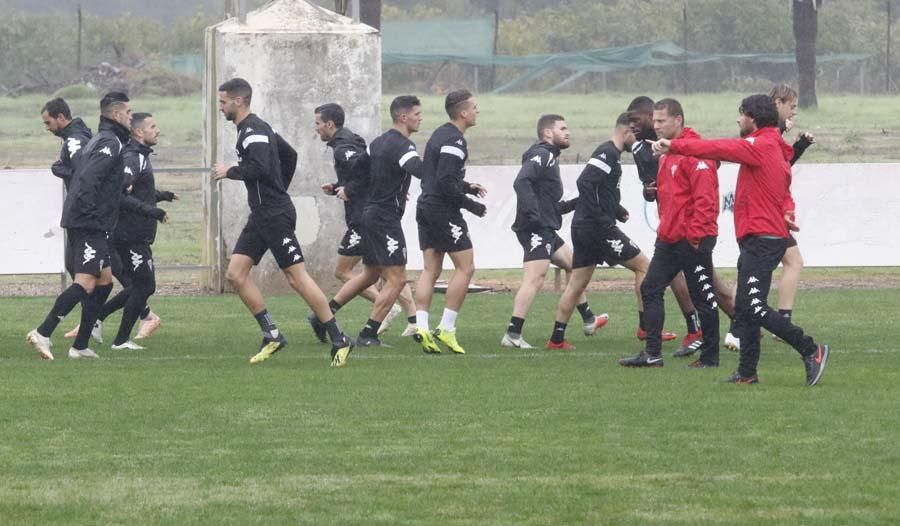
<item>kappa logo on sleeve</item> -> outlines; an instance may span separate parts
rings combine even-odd
[[[351,150],[349,150],[345,152],[345,160],[349,160],[351,158],[355,155],[356,155],[356,152]]]
[[[82,145],[80,140],[76,138],[68,138],[66,142],[66,146],[68,150],[70,157],[80,150]]]
[[[99,149],[99,153],[102,153],[112,157],[113,155],[110,148],[107,146],[100,150]]]
[[[703,160],[699,161],[697,166],[697,170],[700,170],[709,169],[709,167]]]
[[[538,155],[536,155],[529,160],[540,165],[542,164],[542,160],[540,156]]]

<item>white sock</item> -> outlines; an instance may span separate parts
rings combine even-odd
[[[416,313],[416,323],[417,327],[425,330],[429,330],[429,312],[425,311],[417,310]]]
[[[458,312],[445,308],[443,314],[440,326],[445,329],[449,331],[455,330],[455,325],[458,314]]]

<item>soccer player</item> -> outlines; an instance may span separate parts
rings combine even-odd
[[[41,116],[47,130],[62,139],[63,144],[59,159],[52,164],[51,172],[62,180],[67,193],[75,170],[73,160],[74,156],[90,141],[92,134],[90,130],[81,118],[77,117],[73,119],[68,105],[63,98],[56,98],[46,102],[41,111]],[[69,238],[64,249],[65,267],[71,278],[74,279],[74,251],[71,246]]]
[[[548,114],[540,117],[537,124],[538,142],[532,145],[522,156],[522,166],[514,182],[517,199],[516,217],[512,227],[523,249],[523,280],[515,296],[512,316],[506,331],[500,342],[502,346],[517,348],[533,348],[522,337],[523,328],[527,314],[537,293],[541,289],[551,262],[571,274],[572,268],[572,249],[556,234],[562,224],[562,215],[575,209],[575,200],[563,201],[563,185],[560,177],[559,160],[560,152],[570,146],[570,133],[564,118],[560,115]],[[577,300],[577,306],[582,316],[585,335],[592,335],[608,321],[608,315],[594,316],[582,290]]]
[[[641,286],[647,336],[645,350],[635,357],[619,360],[620,365],[628,367],[662,367],[664,363],[661,351],[661,333],[665,316],[664,291],[680,271],[685,275],[692,302],[697,308],[703,334],[700,357],[688,366],[692,368],[719,367],[719,318],[712,277],[713,267],[712,252],[717,240],[718,192],[717,164],[713,161],[675,154],[661,156],[655,187],[660,219],[654,253],[646,276]],[[666,139],[687,138],[700,138],[693,129],[684,127],[684,113],[680,103],[673,99],[662,99],[654,105],[653,121],[656,134]]]
[[[435,130],[426,145],[422,181],[422,192],[418,199],[416,213],[420,248],[423,253],[424,268],[418,279],[415,292],[417,333],[415,337],[426,353],[441,352],[434,342],[435,338],[457,354],[466,353],[456,338],[456,320],[467,293],[474,270],[474,254],[467,224],[460,211],[464,209],[478,217],[483,217],[487,211],[485,205],[468,197],[468,195],[483,197],[486,192],[482,185],[465,181],[465,163],[468,157],[467,144],[464,135],[468,129],[476,125],[479,111],[477,103],[468,90],[458,90],[448,94],[445,99],[445,108],[450,120]],[[429,315],[434,285],[442,270],[445,255],[449,255],[455,270],[446,290],[445,305],[441,321],[433,332],[429,332]]]
[[[635,134],[635,142],[632,148],[632,154],[643,189],[644,200],[651,202],[656,200],[656,182],[658,170],[658,163],[651,150],[650,144],[657,139],[652,120],[654,109],[654,101],[646,96],[638,96],[632,100],[626,111],[632,121],[632,128]],[[680,273],[672,280],[671,287],[686,322],[687,334],[674,354],[675,358],[692,355],[701,344],[702,332],[699,326],[699,319],[688,290],[684,275]],[[676,334],[663,330],[663,341],[675,340]],[[645,326],[640,326],[637,332],[637,338],[643,341],[646,337]]]
[[[336,312],[354,298],[373,285],[381,278],[385,282],[377,295],[369,318],[357,337],[357,347],[375,347],[383,345],[378,338],[378,329],[406,284],[407,251],[401,221],[412,176],[421,177],[423,168],[415,144],[409,139],[410,135],[418,131],[422,121],[421,103],[416,96],[407,95],[395,98],[389,107],[393,124],[392,128],[371,142],[368,149],[354,165],[352,178],[368,176],[370,181],[368,201],[361,216],[362,236],[364,247],[362,272],[344,283],[329,304],[332,311]]]
[[[61,227],[66,228],[74,254],[74,283],[58,296],[51,310],[41,325],[27,334],[26,339],[36,350],[42,359],[53,360],[50,337],[62,319],[78,304],[82,302],[81,328],[68,353],[69,358],[98,358],[97,354],[88,348],[91,329],[112,288],[112,273],[110,268],[111,250],[109,238],[118,218],[123,172],[121,162],[121,150],[129,135],[131,113],[128,96],[120,92],[109,92],[100,101],[101,116],[97,134],[81,149],[64,203]]]
[[[737,322],[741,343],[739,368],[727,381],[739,384],[754,384],[758,382],[757,369],[760,351],[760,324],[782,338],[798,351],[805,366],[807,386],[817,384],[824,373],[829,355],[829,346],[817,343],[800,328],[771,308],[767,302],[773,271],[783,257],[789,243],[789,223],[785,220],[784,203],[789,194],[792,149],[784,142],[778,129],[778,113],[774,100],[766,94],[748,96],[741,103],[737,121],[742,138],[713,140],[683,138],[671,140],[661,139],[652,146],[660,154],[670,153],[740,163],[735,197],[734,220],[740,252],[738,263],[738,286],[736,300]]]
[[[132,113],[132,138],[122,151],[125,179],[118,223],[113,236],[113,273],[123,286],[122,290],[102,307],[95,329],[96,333],[102,330],[102,322],[113,312],[124,307],[118,333],[112,345],[112,349],[141,350],[141,346],[129,340],[132,329],[138,318],[143,318],[136,339],[149,337],[159,326],[162,320],[147,306],[147,301],[156,289],[155,271],[151,246],[155,240],[158,222],[166,223],[168,219],[167,213],[156,205],[160,201],[171,201],[179,198],[172,192],[157,190],[150,156],[158,142],[160,130],[153,116],[148,113]]]
[[[550,339],[546,345],[546,349],[572,350],[576,348],[564,338],[568,321],[576,305],[580,301],[597,265],[606,263],[611,266],[620,265],[634,272],[640,327],[644,326],[644,311],[640,293],[640,287],[649,266],[649,260],[634,243],[616,226],[617,221],[626,222],[630,214],[620,205],[621,153],[631,148],[635,140],[628,114],[624,113],[617,118],[611,139],[597,147],[577,180],[578,196],[571,228],[573,247],[572,276],[559,301],[554,327]]]
[[[337,182],[322,184],[322,189],[326,194],[336,196],[344,202],[345,218],[347,229],[338,247],[335,269],[335,276],[345,283],[354,276],[353,270],[363,257],[362,231],[361,224],[363,211],[367,201],[369,189],[368,173],[358,172],[354,178],[353,166],[366,150],[366,140],[344,127],[345,115],[343,108],[335,103],[328,103],[315,108],[315,124],[317,133],[322,141],[332,148]],[[408,325],[402,336],[412,336],[415,332],[415,307],[409,286],[405,285],[398,300],[407,314]],[[380,327],[378,334],[385,332],[389,324],[401,311],[400,306],[394,305]],[[373,285],[359,294],[369,301],[374,302],[378,291]],[[324,343],[325,333],[321,331],[315,334]]]
[[[332,343],[332,366],[339,367],[345,364],[354,343],[342,332],[328,307],[327,298],[306,270],[301,248],[295,235],[296,211],[285,184],[293,174],[283,174],[278,144],[279,139],[267,123],[251,111],[252,88],[244,78],[234,78],[218,86],[219,108],[223,115],[237,126],[237,153],[239,161],[237,167],[216,163],[213,169],[213,176],[216,180],[229,179],[243,181],[246,188],[251,214],[235,245],[225,277],[235,289],[248,310],[253,314],[264,335],[259,350],[249,361],[252,365],[264,361],[287,345],[287,341],[266,309],[263,297],[249,272],[270,249],[290,285],[305,301],[325,327]]]

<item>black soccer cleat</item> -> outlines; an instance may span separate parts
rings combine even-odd
[[[717,363],[710,363],[705,361],[701,359],[697,359],[687,365],[687,368],[694,369],[718,368],[719,364]]]
[[[371,337],[359,335],[356,340],[356,347],[362,348],[365,347],[388,347],[388,345],[384,344],[379,338],[375,337]]]
[[[760,383],[759,382],[758,376],[754,374],[753,376],[747,377],[742,376],[737,370],[731,376],[726,379],[726,383],[739,384],[743,384],[747,385]]]
[[[618,361],[619,365],[626,367],[646,367],[659,368],[664,366],[664,363],[662,355],[651,355],[645,351],[632,358],[623,358]]]
[[[812,354],[803,358],[806,371],[806,377],[807,385],[811,386],[815,385],[819,382],[825,371],[826,366],[830,353],[830,346],[819,343],[815,352]]]
[[[258,352],[250,359],[250,364],[256,364],[268,360],[273,355],[281,350],[289,343],[283,334],[279,334],[275,339],[268,336],[264,336]]]
[[[355,346],[354,342],[350,337],[343,335],[342,339],[332,344],[331,353],[332,362],[331,363],[331,367],[343,367],[347,362],[350,354]]]
[[[325,325],[319,321],[315,314],[310,314],[307,318],[312,328],[317,339],[322,343],[328,343],[327,336],[327,331]]]

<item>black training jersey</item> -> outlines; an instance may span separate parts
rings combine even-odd
[[[365,209],[365,217],[382,218],[385,214],[399,219],[404,212],[412,175],[421,178],[423,164],[413,142],[395,129],[391,129],[372,141],[365,156],[354,166],[354,172],[360,170],[369,174],[369,199]]]
[[[68,190],[73,175],[75,170],[73,158],[91,140],[92,136],[91,130],[87,126],[82,119],[76,117],[64,128],[55,133],[58,136],[63,140],[62,148],[59,159],[51,165],[51,172],[56,176],[63,180],[66,190]]]
[[[123,147],[129,136],[128,128],[111,119],[101,117],[98,132],[75,158],[75,169],[64,204],[61,226],[68,229],[85,229],[112,233],[118,219],[123,177],[121,154]]]
[[[577,181],[577,186],[579,193],[572,225],[573,228],[591,228],[601,230],[615,226],[617,218],[622,218],[625,212],[620,203],[620,182],[622,173],[620,161],[620,152],[611,140],[598,146],[587,163]]]
[[[115,230],[114,239],[119,242],[152,244],[155,240],[158,222],[164,212],[157,208],[157,202],[164,199],[167,193],[157,191],[153,169],[150,157],[153,149],[132,139],[122,151],[123,169],[123,192],[118,223]]]
[[[366,143],[365,139],[346,128],[340,128],[327,144],[333,149],[334,168],[338,180],[332,185],[336,188],[343,187],[348,200],[344,202],[345,212],[345,220],[348,227],[357,225],[359,223],[368,198],[369,184],[368,174],[364,172],[354,172],[353,168],[356,163],[366,152]]]
[[[457,212],[461,209],[471,209],[476,202],[466,196],[476,192],[465,180],[465,163],[468,157],[467,144],[463,134],[456,126],[448,122],[436,129],[427,143],[423,162],[424,168],[422,179],[422,193],[418,200],[418,208],[427,213],[433,211],[448,211]]]
[[[247,190],[249,206],[252,214],[257,214],[261,217],[270,217],[284,212],[295,213],[294,206],[284,185],[284,179],[281,172],[281,163],[276,135],[268,124],[252,112],[237,125],[238,134],[236,147],[239,165],[229,169],[227,175],[229,179],[242,180]]]
[[[563,195],[563,187],[561,179],[558,158],[560,149],[542,141],[531,146],[522,156],[522,166],[514,182],[517,201],[516,217],[511,229],[515,231],[533,231],[541,229],[557,230],[561,227],[562,219],[560,199]]]

